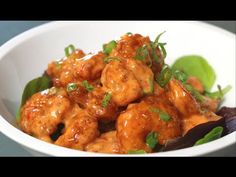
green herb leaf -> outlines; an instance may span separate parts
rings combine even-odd
[[[199,145],[210,142],[214,140],[219,139],[221,136],[223,131],[223,127],[219,126],[217,126],[208,133],[201,139],[197,141],[194,145],[194,146]]]
[[[215,81],[216,77],[215,73],[213,69],[209,64],[203,57],[195,55],[190,55],[188,56],[184,56],[176,60],[174,64],[172,66],[173,71],[178,70],[182,71],[188,75],[189,76],[194,76],[198,78],[202,83],[206,91],[209,91],[212,87]]]
[[[66,58],[67,57],[76,50],[74,46],[75,45],[70,44],[69,46],[64,49],[65,53]],[[71,53],[70,51],[71,49]]]
[[[170,115],[163,111],[159,109],[155,108],[151,108],[150,110],[155,113],[159,115],[160,119],[166,122],[170,121],[171,117]]]
[[[76,90],[78,87],[79,86],[75,83],[69,83],[67,86],[67,92],[70,92]]]
[[[167,55],[167,54],[166,50],[164,46],[166,43],[159,43],[160,48],[161,48],[163,59],[165,59]]]
[[[155,132],[150,132],[146,137],[146,144],[152,149],[154,149],[157,144],[158,144],[157,133]]]
[[[157,82],[162,88],[165,87],[165,86],[169,81],[171,79],[172,73],[171,69],[167,66],[168,67],[163,67],[163,68],[160,74],[157,78]]]
[[[154,45],[156,49],[158,46],[160,37],[167,31],[163,31],[165,32],[160,33],[156,38],[154,42]]]
[[[106,92],[102,101],[102,107],[104,107],[104,108],[108,106],[106,105],[108,105],[110,100],[111,100],[112,95],[111,94]]]
[[[27,83],[24,89],[23,94],[21,100],[21,102],[20,107],[22,107],[31,96],[36,93],[42,91],[51,87],[52,85],[51,80],[50,78],[46,76],[41,76],[43,77],[39,77],[32,80]],[[20,109],[21,108],[19,108],[16,115],[18,121],[20,118]]]
[[[103,47],[103,52],[107,55],[109,55],[113,49],[117,46],[117,42],[113,40],[111,41],[107,44],[104,44]]]
[[[192,95],[197,101],[202,102],[204,101],[204,97],[196,90],[190,85],[188,84],[183,84],[185,87]]]
[[[174,78],[182,82],[182,83],[186,83],[188,78],[188,77],[184,72],[177,70],[175,71],[174,72]]]
[[[109,63],[111,61],[120,61],[122,60],[116,57],[107,57],[103,59],[105,63]]]
[[[129,149],[128,154],[146,154],[146,151],[142,150],[130,150]]]
[[[94,87],[90,84],[89,83],[87,80],[85,80],[81,83],[82,85],[88,92],[93,91]]]
[[[143,46],[138,48],[136,52],[136,56],[135,54],[134,59],[140,60],[144,60],[149,54],[149,53],[148,49],[146,45]]]
[[[221,89],[221,88],[218,84],[218,90],[220,91],[212,92],[206,92],[205,95],[213,99],[223,99],[224,95],[229,92],[232,88],[233,87],[229,85],[227,86],[223,89]]]

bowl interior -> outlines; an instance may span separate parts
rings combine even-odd
[[[4,45],[0,49],[0,113],[4,119],[17,128],[15,118],[15,114],[20,102],[23,89],[26,83],[30,80],[41,75],[47,67],[48,63],[53,60],[58,60],[64,56],[64,49],[67,45],[72,44],[86,52],[98,51],[102,49],[102,44],[114,39],[119,39],[120,36],[127,32],[138,33],[150,36],[152,41],[160,32],[167,31],[161,38],[161,41],[167,42],[167,57],[166,61],[169,65],[176,59],[181,56],[191,54],[196,54],[205,57],[215,70],[217,77],[213,90],[216,90],[216,85],[219,84],[223,87],[229,84],[232,86],[232,90],[226,95],[223,105],[228,106],[236,106],[235,99],[235,35],[215,27],[203,23],[195,22],[174,22],[170,21],[166,22],[157,22],[151,21],[143,22],[109,22],[105,21],[99,22],[93,22],[53,22],[31,30],[15,38]]]

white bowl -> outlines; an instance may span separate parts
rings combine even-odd
[[[129,21],[122,22],[122,21],[90,21],[74,22],[53,22],[32,29],[17,36],[6,43],[0,49],[0,131],[8,137],[24,146],[27,150],[36,152],[40,154],[56,156],[99,156],[104,154],[84,152],[61,147],[47,143],[32,137],[20,131],[16,124],[14,116],[20,101],[23,88],[28,81],[42,74],[49,62],[55,59],[60,59],[64,54],[64,47],[71,43],[87,52],[102,49],[102,44],[113,39],[117,39],[126,32],[138,33],[149,36],[154,40],[157,34],[164,31],[168,31],[162,36],[161,41],[168,43],[166,48],[168,53],[167,63],[171,63],[177,58],[183,55],[192,54],[196,54],[204,56],[215,70],[217,74],[216,84],[221,84],[223,87],[229,84],[234,88],[227,95],[223,105],[228,106],[235,107],[235,48],[235,35],[219,28],[199,22],[186,22],[180,21],[176,22],[170,21],[137,21],[133,22]],[[195,156],[207,154],[226,147],[236,143],[236,131],[226,136],[217,140],[203,145],[173,151],[150,154],[144,156]],[[215,85],[213,89],[217,89]]]

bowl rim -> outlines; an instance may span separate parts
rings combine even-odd
[[[9,138],[25,147],[44,154],[54,156],[115,156],[120,157],[124,156],[126,157],[131,155],[111,154],[97,153],[81,151],[67,148],[59,146],[42,141],[27,134],[18,129],[9,123],[0,115],[0,131]],[[158,156],[196,156],[203,155],[222,149],[231,145],[236,144],[236,132],[233,132],[219,139],[202,145],[176,150],[147,154],[133,155],[131,156],[147,156],[151,157]],[[75,23],[75,21],[55,21],[51,22],[48,22],[30,29],[14,37],[8,41],[0,47],[0,60],[10,51],[15,47],[35,36],[56,28],[68,25],[71,25],[71,23]],[[202,27],[217,31],[231,38],[235,38],[236,35],[228,31],[212,25],[208,24],[204,22],[194,21],[187,21],[197,25],[201,25]],[[94,21],[92,21],[76,21],[76,23],[90,23]],[[115,21],[95,21],[105,23]],[[117,21],[120,22],[134,22],[132,21]],[[144,20],[140,22],[145,23]],[[140,21],[134,21],[135,23]]]

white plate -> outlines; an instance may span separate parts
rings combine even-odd
[[[201,55],[206,58],[216,71],[217,75],[217,80],[213,89],[216,89],[216,84],[224,86],[229,84],[234,88],[226,95],[224,104],[222,105],[236,107],[235,98],[235,35],[219,28],[199,22],[169,21],[137,21],[133,22],[129,21],[121,22],[123,21],[90,21],[74,22],[52,22],[30,30],[14,38],[5,44],[0,49],[0,131],[10,138],[26,147],[36,152],[49,155],[75,156],[94,155],[105,155],[78,151],[49,144],[34,138],[17,129],[14,116],[20,101],[22,90],[28,81],[42,74],[49,62],[55,59],[60,59],[64,54],[64,47],[71,43],[87,52],[97,50],[101,50],[102,44],[113,39],[117,39],[126,32],[139,33],[143,35],[148,35],[153,41],[159,32],[168,31],[162,36],[161,41],[167,42],[167,51],[168,55],[166,61],[167,63],[171,63],[177,58],[183,55],[194,54]],[[221,149],[230,145],[236,143],[236,133],[234,132],[218,140],[199,146],[173,151],[151,154],[147,156],[193,156],[206,154]]]

